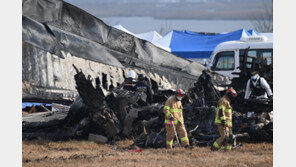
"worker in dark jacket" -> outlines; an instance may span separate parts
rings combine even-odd
[[[135,71],[131,70],[128,71],[128,76],[125,80],[123,84],[123,89],[131,91],[135,90],[134,89],[134,88],[136,81],[136,75]]]
[[[145,76],[143,74],[139,74],[138,77],[138,81],[135,86],[135,91],[140,92],[144,92],[142,93],[146,94],[146,99],[142,98],[141,98],[144,102],[148,104],[152,104],[153,98],[151,89],[150,84],[149,86],[145,80]]]

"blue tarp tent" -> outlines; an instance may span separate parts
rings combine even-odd
[[[213,34],[209,33],[198,33],[187,30],[183,30],[182,32],[189,34],[201,36],[210,35],[208,36],[219,35],[219,33],[211,33]]]
[[[167,50],[175,54],[184,58],[193,59],[205,59],[210,58],[211,54],[215,48],[215,47],[221,43],[226,41],[239,40],[243,37],[251,36],[246,30],[242,29],[237,31],[216,35],[211,35],[196,33],[188,31],[178,31],[174,30],[169,33],[162,38],[155,42],[154,43],[154,44],[163,48],[168,48],[165,50]]]

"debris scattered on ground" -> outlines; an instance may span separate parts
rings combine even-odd
[[[98,143],[107,143],[108,142],[108,138],[107,137],[100,135],[90,134],[89,133],[88,140],[91,141]]]
[[[128,152],[142,152],[142,149],[135,149],[133,150],[128,150]]]
[[[54,103],[52,103],[52,111],[69,111],[70,110],[70,106],[60,104]]]

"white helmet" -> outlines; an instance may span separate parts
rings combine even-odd
[[[128,73],[128,78],[132,78],[135,79],[136,78],[136,74],[135,71],[131,70],[129,70]]]

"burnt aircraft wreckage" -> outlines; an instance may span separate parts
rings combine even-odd
[[[93,78],[94,85],[97,78],[106,83],[102,89],[106,92],[111,84],[114,88],[122,83],[127,73],[128,69],[132,69],[139,73],[145,74],[151,81],[155,89],[172,89],[178,87],[186,89],[192,86],[194,82],[205,68],[201,64],[184,59],[157,47],[149,42],[107,25],[102,21],[82,10],[68,3],[58,0],[23,0],[22,30],[23,50],[22,56],[23,62],[22,70],[24,87],[23,92],[23,100],[32,101],[37,99],[41,99],[55,101],[60,100],[73,101],[76,94],[74,78],[75,72],[72,66],[74,64]]]
[[[189,92],[183,100],[185,124],[187,128],[191,144],[196,145],[209,145],[218,137],[216,127],[213,123],[216,110],[216,103],[227,86],[228,78],[206,70],[201,64],[184,59],[155,46],[147,41],[143,40],[107,25],[102,21],[82,10],[68,3],[58,0],[23,0],[22,33],[23,45],[22,60],[23,102],[54,102],[66,104],[71,104],[70,111],[49,111],[23,115],[23,140],[39,139],[60,140],[73,138],[78,139],[87,139],[104,143],[133,137],[135,145],[142,147],[164,147],[165,138],[163,106],[166,99],[172,94],[174,89],[181,88]],[[256,113],[245,113],[241,110],[235,110],[233,116],[235,138],[239,141],[272,141],[272,109],[263,109]],[[140,94],[117,88],[123,81],[129,69],[133,69],[139,74],[144,74],[152,86],[154,93],[153,104],[149,106],[142,106],[139,102]],[[242,81],[236,80],[236,84]],[[244,91],[242,87],[240,94]]]

